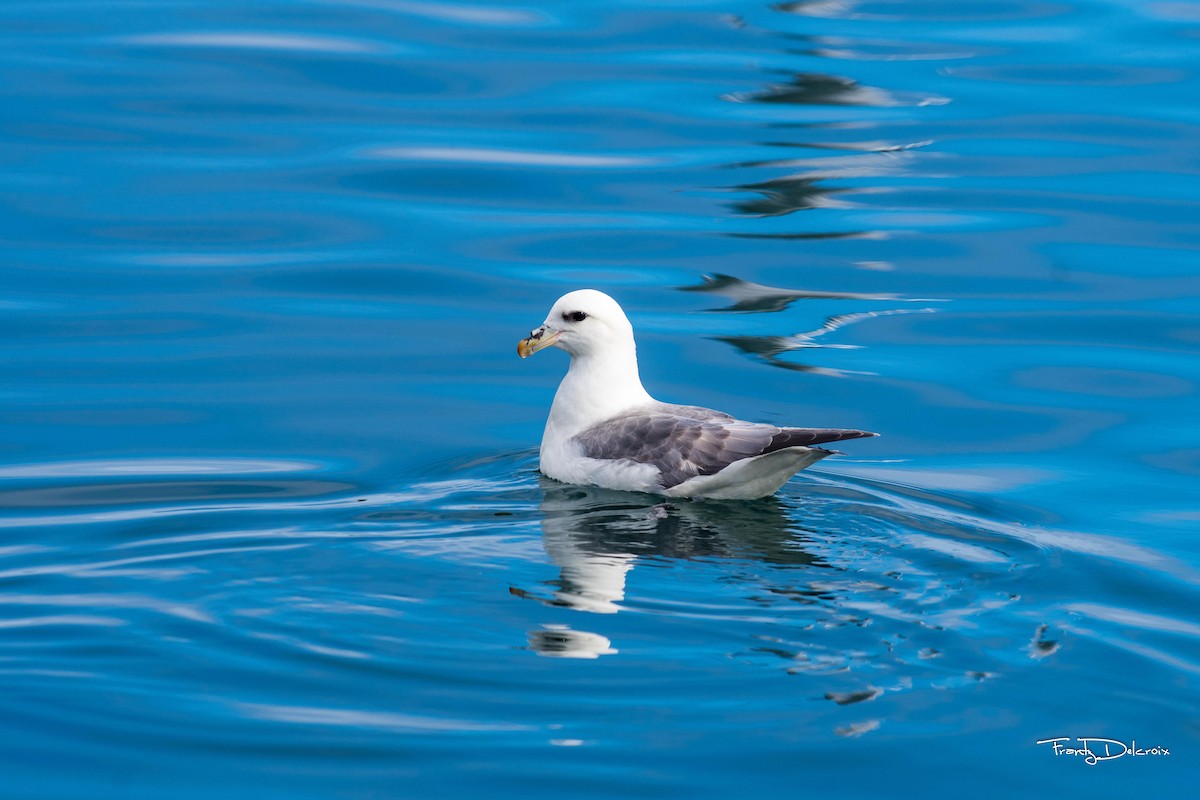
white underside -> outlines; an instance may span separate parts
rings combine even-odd
[[[566,483],[597,486],[602,488],[660,494],[672,497],[700,499],[755,499],[772,495],[794,474],[829,455],[830,451],[818,448],[794,447],[737,461],[715,474],[695,477],[664,490],[659,484],[659,470],[652,465],[620,460],[587,459],[573,443],[563,443],[558,447],[542,448],[541,471],[549,477]]]
[[[631,491],[662,493],[658,487],[659,471],[655,466],[623,460],[595,459],[586,457],[578,444],[571,440],[549,435],[544,438],[540,458],[540,469],[546,476],[565,483]]]
[[[794,474],[829,455],[831,451],[818,448],[793,447],[767,454],[736,461],[715,474],[695,477],[662,492],[668,496],[676,497],[716,499],[756,499],[768,496],[779,490]]]

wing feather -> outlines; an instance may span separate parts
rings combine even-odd
[[[791,447],[808,447],[830,442],[876,435],[859,430],[782,428],[771,425],[739,421],[728,415],[700,407],[659,404],[651,408],[607,420],[576,436],[586,456],[597,459],[620,460],[652,465],[659,470],[661,489],[670,488],[698,475],[711,475],[740,460]]]

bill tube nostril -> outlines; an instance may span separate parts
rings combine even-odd
[[[541,350],[554,344],[558,339],[561,332],[549,329],[544,325],[534,331],[526,338],[517,343],[517,353],[521,358],[525,358]]]

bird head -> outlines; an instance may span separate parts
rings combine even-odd
[[[568,293],[557,300],[542,325],[531,332],[529,336],[518,343],[518,354],[524,358],[550,346],[565,350],[573,357],[590,356],[603,348],[610,349],[615,345],[633,347],[633,328],[619,304],[607,294],[593,289],[583,289]]]

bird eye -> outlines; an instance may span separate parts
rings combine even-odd
[[[572,312],[564,312],[562,316],[565,321],[575,322],[576,323],[581,322],[587,318],[587,314],[581,311],[576,311]]]

